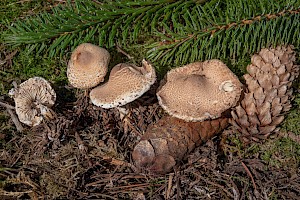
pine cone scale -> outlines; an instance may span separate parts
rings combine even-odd
[[[155,173],[167,173],[175,166],[176,162],[180,161],[197,146],[201,144],[223,129],[227,127],[228,123],[228,118],[221,118],[199,122],[186,122],[169,116],[165,116],[156,123],[148,127],[146,132],[141,139],[139,143],[135,146],[132,156],[136,166],[139,168],[144,168]]]
[[[293,91],[291,87],[292,86],[292,82],[299,74],[299,66],[294,63],[296,59],[295,54],[291,46],[279,46],[279,47],[267,49],[262,49],[259,53],[252,56],[251,60],[251,64],[247,66],[248,74],[243,75],[247,85],[244,97],[241,101],[232,112],[232,120],[229,122],[241,133],[241,137],[245,142],[249,142],[253,141],[257,142],[268,137],[271,133],[278,131],[277,127],[284,119],[284,114],[290,110]]]

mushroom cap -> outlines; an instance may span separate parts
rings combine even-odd
[[[39,77],[33,77],[22,83],[16,88],[11,89],[9,93],[14,99],[16,112],[20,121],[25,124],[31,126],[35,126],[41,123],[44,118],[51,118],[53,115],[53,111],[49,108],[54,105],[56,99],[56,95],[55,91],[51,87],[50,83],[43,78]]]
[[[84,89],[93,87],[97,85],[103,81],[108,69],[108,65],[110,60],[110,56],[109,52],[105,49],[89,43],[83,43],[76,48],[72,53],[71,57],[68,64],[67,72],[67,76],[70,83],[73,87]]]
[[[197,62],[169,71],[158,89],[157,96],[159,103],[166,112],[172,116],[187,121],[202,121],[208,119],[212,119],[220,117],[223,112],[236,104],[240,97],[242,89],[242,85],[239,80],[229,68],[219,60],[215,59],[202,62]]]
[[[150,63],[143,59],[142,63],[142,67],[138,67],[134,65],[122,63],[115,66],[111,71],[108,82],[95,88],[91,90],[90,94],[90,98],[93,104],[100,107],[105,108],[111,108],[124,105],[128,103],[133,101],[141,96],[150,89],[150,86],[154,83],[156,79],[156,75],[155,70]]]

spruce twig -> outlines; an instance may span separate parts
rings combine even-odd
[[[119,43],[126,52],[126,48],[137,44],[147,49],[146,57],[153,62],[158,62],[162,65],[181,65],[198,60],[217,58],[225,58],[242,59],[249,56],[264,47],[280,44],[292,44],[296,47],[299,46],[300,22],[300,0],[275,0],[271,1],[265,0],[219,0],[203,1],[187,0],[189,1],[163,0],[154,1],[144,0],[129,1],[125,0],[99,3],[92,1],[85,1],[75,0],[63,6],[58,6],[52,9],[51,14],[45,12],[25,20],[17,20],[7,33],[3,34],[3,38],[6,43],[17,46],[26,44],[28,50],[37,53],[47,51],[50,56],[65,55],[66,51],[72,51],[79,43],[90,42],[110,49]],[[147,42],[149,38],[153,38],[151,42]]]

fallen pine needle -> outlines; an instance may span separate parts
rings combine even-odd
[[[251,180],[253,184],[254,189],[257,190],[257,188],[253,177],[250,171],[245,164],[241,161],[241,163],[246,172],[251,179]]]
[[[170,174],[169,178],[167,191],[166,194],[166,199],[169,199],[170,197],[171,190],[172,188],[173,174]]]

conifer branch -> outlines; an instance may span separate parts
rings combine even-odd
[[[183,5],[193,3],[193,1],[187,1],[165,0],[151,1],[147,0],[133,1],[126,0],[113,2],[109,2],[99,4],[92,1],[85,1],[75,0],[74,3],[69,1],[67,5],[60,5],[52,9],[52,14],[45,12],[31,18],[16,21],[13,26],[9,27],[10,33],[3,34],[5,43],[17,46],[24,44],[28,44],[27,49],[39,52],[46,50],[50,52],[50,56],[59,55],[64,55],[66,48],[71,46],[71,50],[81,43],[86,42],[90,42],[97,43],[101,46],[105,46],[108,48],[114,45],[117,40],[122,40],[122,43],[135,41],[140,30],[144,27],[148,28],[149,23],[155,24],[155,19],[159,14],[166,9],[174,7],[183,3]],[[156,17],[152,17],[154,14]]]
[[[180,65],[198,60],[217,58],[225,58],[227,57],[234,58],[238,57],[240,59],[250,55],[258,51],[262,48],[279,44],[293,44],[298,47],[300,43],[299,33],[300,35],[300,23],[296,22],[300,20],[300,8],[287,10],[282,9],[275,12],[261,15],[257,15],[251,18],[246,18],[226,24],[218,23],[198,31],[191,32],[187,32],[187,34],[181,34],[175,35],[173,30],[168,30],[165,34],[160,33],[165,40],[159,42],[153,43],[149,45],[148,58],[154,61],[159,60],[162,65],[166,65],[168,63],[173,63],[176,65]]]
[[[3,34],[3,40],[8,44],[17,46],[26,44],[28,50],[37,53],[46,51],[51,56],[64,55],[67,51],[71,51],[82,42],[89,42],[109,48],[121,43],[123,49],[138,44],[147,49],[147,58],[163,65],[181,65],[198,60],[213,58],[241,58],[267,46],[287,43],[299,46],[300,25],[299,21],[300,15],[300,0],[227,0],[223,1],[219,0],[203,1],[190,0],[186,1],[166,0],[160,0],[156,1],[144,0],[128,1],[130,0],[108,1],[98,3],[91,1],[84,1],[76,0],[72,3],[70,2],[65,6],[59,6],[52,9],[52,13],[43,13],[25,20],[18,20],[9,28],[9,32]],[[153,38],[155,42],[148,43],[144,38]]]

